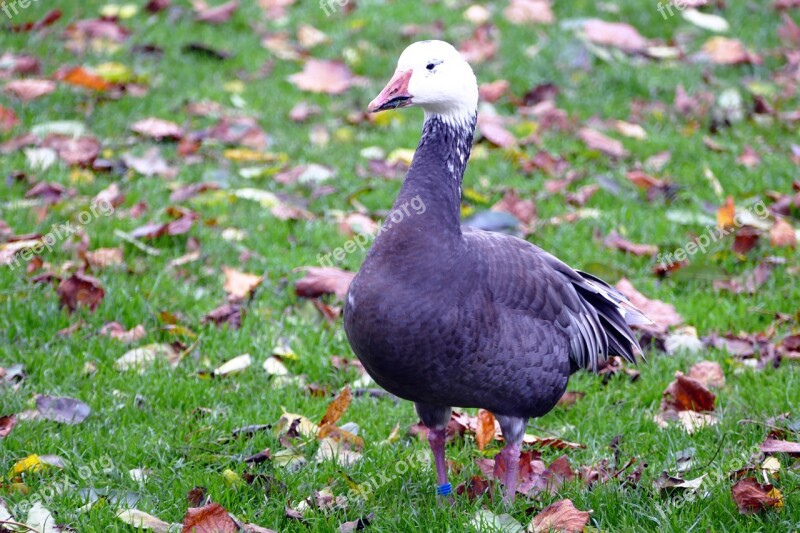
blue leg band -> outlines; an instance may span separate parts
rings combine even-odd
[[[436,489],[436,494],[440,496],[449,496],[452,492],[452,487],[450,483],[445,483],[445,484],[437,486]]]

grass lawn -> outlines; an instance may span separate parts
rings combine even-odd
[[[195,21],[191,3],[177,0],[167,10],[149,14],[140,0],[138,13],[122,22],[131,35],[117,46],[87,44],[77,56],[64,34],[70,22],[98,17],[105,1],[59,2],[63,17],[50,27],[27,33],[0,32],[0,51],[39,57],[42,79],[67,66],[97,67],[113,61],[132,69],[147,92],[116,97],[60,83],[54,93],[26,102],[0,91],[0,105],[14,110],[21,124],[0,134],[2,142],[52,121],[79,121],[102,143],[100,157],[112,161],[157,147],[176,177],[146,176],[117,164],[109,171],[77,169],[60,162],[35,170],[21,149],[1,156],[0,218],[18,235],[49,232],[52,224],[77,223],[95,195],[116,182],[125,199],[112,216],[97,216],[84,226],[89,249],[122,247],[123,264],[86,271],[100,281],[106,294],[96,309],[63,310],[53,284],[31,280],[46,271],[66,277],[78,267],[79,239],[70,239],[39,255],[46,264],[35,273],[0,265],[0,369],[22,363],[26,375],[19,384],[0,384],[0,417],[33,409],[36,394],[77,398],[91,407],[91,415],[79,425],[24,419],[0,443],[0,494],[16,517],[33,495],[70,485],[44,502],[58,520],[80,531],[132,531],[117,518],[117,504],[104,501],[84,511],[81,488],[136,494],[135,507],[171,523],[181,523],[188,506],[187,493],[196,485],[239,519],[279,531],[333,531],[345,522],[372,514],[370,531],[466,531],[478,509],[510,514],[524,526],[549,503],[568,497],[579,510],[592,510],[589,527],[605,531],[795,531],[800,529],[800,473],[796,459],[780,453],[781,474],[770,481],[782,492],[783,509],[741,515],[732,499],[728,472],[763,461],[758,448],[774,425],[784,428],[784,440],[800,441],[800,364],[794,360],[757,371],[723,350],[708,347],[669,355],[649,345],[639,380],[576,374],[568,387],[586,396],[533,422],[528,432],[584,444],[579,450],[540,449],[545,464],[566,453],[574,469],[617,457],[647,463],[639,483],[630,487],[618,479],[588,487],[576,479],[554,492],[519,498],[511,509],[495,499],[456,497],[453,505],[437,505],[431,464],[417,460],[428,444],[406,432],[418,420],[410,403],[385,396],[357,395],[339,423],[356,423],[365,444],[360,462],[348,467],[313,460],[319,444],[313,437],[298,448],[309,464],[292,471],[270,460],[251,467],[242,460],[269,447],[273,456],[285,447],[276,428],[229,440],[232,430],[252,424],[276,424],[284,410],[319,421],[335,393],[361,376],[357,368],[334,364],[333,356],[353,359],[339,319],[327,322],[310,301],[295,296],[296,267],[310,265],[348,240],[336,218],[360,208],[377,220],[389,208],[401,182],[368,172],[364,148],[415,148],[423,112],[411,109],[374,122],[353,121],[390,77],[399,53],[412,41],[437,37],[457,44],[470,37],[475,25],[463,17],[468,4],[458,1],[414,3],[364,0],[326,15],[315,1],[289,6],[286,17],[267,16],[257,2],[245,0],[229,21],[216,25]],[[678,85],[689,93],[738,94],[748,111],[755,91],[784,112],[799,108],[797,95],[780,97],[773,75],[785,66],[776,30],[782,18],[769,2],[729,2],[720,13],[732,26],[729,34],[763,57],[761,64],[718,66],[687,60],[652,60],[615,51],[593,54],[576,38],[569,21],[592,17],[632,24],[646,37],[697,52],[712,34],[675,16],[664,19],[652,1],[558,2],[555,24],[514,25],[503,16],[504,2],[488,4],[499,48],[494,58],[474,66],[480,84],[504,78],[517,98],[546,81],[560,88],[555,103],[568,114],[568,128],[535,130],[532,118],[507,126],[519,139],[536,130],[541,142],[504,150],[481,141],[465,175],[465,214],[487,210],[509,189],[535,200],[540,221],[578,211],[560,194],[545,193],[546,172],[522,172],[518,163],[541,149],[563,158],[579,174],[569,193],[598,182],[602,186],[583,206],[597,214],[567,224],[540,224],[527,238],[575,267],[597,273],[615,284],[623,276],[647,297],[671,303],[698,335],[770,332],[774,343],[799,329],[800,292],[796,249],[771,246],[767,235],[745,255],[731,251],[732,235],[693,256],[691,266],[664,280],[651,273],[657,260],[604,247],[603,238],[614,230],[633,242],[656,244],[662,252],[677,250],[703,231],[729,195],[740,209],[769,199],[768,191],[790,194],[797,171],[798,122],[745,118],[715,129],[720,105],[689,118],[672,111]],[[190,156],[176,142],[158,142],[131,132],[132,123],[150,117],[172,120],[191,132],[212,126],[217,119],[190,113],[188,103],[217,102],[224,114],[254,117],[269,139],[262,151],[278,161],[246,161],[226,150],[239,146],[207,140]],[[721,363],[727,383],[716,391],[718,424],[689,433],[674,424],[662,430],[652,421],[667,385],[701,359]],[[329,42],[310,48],[311,57],[345,61],[353,72],[369,81],[336,95],[303,92],[286,79],[302,69],[302,60],[284,59],[262,45],[263,36],[286,32],[293,41],[301,24],[326,32]],[[204,322],[202,317],[225,302],[223,266],[265,277],[235,329]],[[622,141],[629,154],[616,160],[590,149],[575,135],[580,127],[613,120],[637,121],[647,133],[646,140],[605,132]],[[131,348],[178,341],[189,351],[177,367],[158,360],[142,372],[116,370],[113,363]],[[480,452],[471,434],[447,444],[453,487],[481,473],[475,459],[494,456],[502,444],[496,441]],[[665,150],[672,158],[655,176],[680,186],[672,199],[647,199],[625,175]],[[167,222],[176,204],[200,215],[187,233],[142,241],[150,252],[119,237],[149,222]],[[366,481],[376,486],[367,499],[330,511],[307,509],[301,522],[285,512],[327,486],[338,497]],[[675,476],[681,452],[694,458],[686,480],[708,474],[693,498],[664,496],[653,484],[664,470]],[[310,213],[310,219],[285,219],[236,191],[248,188],[292,197]],[[768,257],[777,258],[771,275],[753,294],[714,290],[713,280],[747,274]],[[290,374],[329,392],[324,397],[293,381],[282,386],[261,367],[277,348],[287,346],[297,357],[283,358]],[[323,182],[274,179],[280,170],[311,162],[335,170],[335,176]],[[44,209],[25,195],[36,182],[56,183],[75,191]],[[13,465],[30,454],[61,456],[67,467],[10,475]],[[141,323],[147,335],[129,345],[97,332],[111,320],[131,329]],[[211,378],[208,373],[232,357],[250,353],[254,364],[239,374]],[[182,201],[169,200],[178,186],[208,181],[220,186]],[[53,5],[38,1],[3,25],[40,20]],[[298,102],[318,105],[321,112],[301,124],[287,117]],[[230,481],[234,474],[260,473],[270,486]],[[185,48],[194,42],[231,55],[222,60]],[[514,116],[518,107],[506,96],[493,105],[500,115]],[[750,168],[736,160],[747,145],[762,157]],[[357,250],[336,266],[356,271],[365,255]],[[199,249],[198,259],[174,267],[171,261]],[[128,475],[136,467],[149,471],[143,482]],[[142,201],[147,208],[139,219],[129,212]],[[421,26],[412,38],[403,33],[409,23]],[[383,444],[397,424],[400,438]],[[81,322],[70,336],[58,332]]]

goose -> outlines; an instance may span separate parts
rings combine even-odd
[[[344,306],[344,328],[351,347],[370,376],[387,391],[412,402],[427,429],[437,477],[436,495],[447,497],[452,493],[445,460],[445,431],[453,407],[486,409],[494,414],[506,443],[500,455],[506,464],[504,502],[513,502],[516,492],[520,451],[528,419],[548,414],[565,392],[570,375],[580,369],[597,370],[598,363],[613,354],[633,363],[642,351],[630,325],[652,323],[624,295],[597,277],[571,268],[534,244],[513,236],[460,225],[461,184],[470,153],[477,118],[478,86],[470,65],[450,43],[433,40],[413,43],[401,55],[392,79],[367,108],[370,113],[415,106],[424,110],[424,123],[418,146],[387,221],[349,287]],[[409,204],[424,208],[409,210]]]

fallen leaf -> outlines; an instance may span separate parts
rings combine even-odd
[[[235,521],[231,518],[227,511],[217,503],[211,503],[203,507],[197,508],[189,508],[184,516],[183,525],[183,533],[239,533],[239,528]]]
[[[509,213],[518,219],[523,225],[530,225],[536,220],[537,212],[535,202],[531,199],[523,199],[518,196],[516,192],[512,190],[507,190],[502,199],[490,208],[493,211],[497,211]]]
[[[761,451],[766,454],[783,453],[789,454],[791,456],[796,457],[800,457],[800,442],[791,442],[783,440],[779,440],[771,438],[767,438],[760,446]]]
[[[680,372],[676,372],[675,379],[667,388],[663,394],[661,405],[661,412],[672,411],[694,411],[698,412],[707,411],[713,411],[715,406],[715,395],[711,392],[698,380],[684,375]]]
[[[599,151],[611,157],[617,158],[626,157],[628,152],[620,141],[611,138],[591,128],[581,128],[578,133],[578,137],[586,144],[589,149]]]
[[[85,253],[85,258],[88,264],[93,267],[98,269],[107,268],[113,266],[119,266],[124,264],[123,253],[122,248],[99,248]]]
[[[197,11],[195,18],[197,21],[215,24],[220,24],[228,21],[239,7],[238,0],[232,0],[218,6],[210,7],[205,7]]]
[[[721,65],[734,65],[748,63],[752,63],[757,64],[761,62],[760,58],[756,55],[750,53],[740,41],[736,39],[718,36],[710,38],[703,46],[702,49],[711,62]]]
[[[213,373],[216,376],[224,376],[245,371],[252,363],[252,358],[250,354],[244,354],[233,358],[214,370]]]
[[[56,83],[50,80],[36,79],[25,79],[23,80],[15,80],[8,82],[5,86],[5,90],[25,102],[31,101],[46,95],[53,93],[56,89]]]
[[[28,512],[25,524],[28,528],[38,533],[60,533],[65,530],[61,526],[57,525],[56,520],[48,509],[42,506],[41,502],[37,501]]]
[[[773,226],[770,230],[770,241],[773,247],[789,247],[794,248],[797,244],[797,233],[791,224],[783,218],[778,218]]]
[[[734,226],[736,212],[734,200],[731,196],[728,196],[724,204],[718,209],[716,214],[718,227],[723,228],[730,228]]]
[[[659,300],[651,300],[635,289],[629,280],[623,278],[614,286],[628,298],[633,305],[644,313],[644,315],[654,322],[653,326],[648,325],[636,326],[642,329],[662,333],[666,332],[668,328],[682,323],[683,319],[677,312],[674,306]]]
[[[146,137],[149,137],[158,140],[172,139],[177,140],[183,137],[184,133],[183,129],[174,122],[152,117],[137,121],[131,127],[132,131]]]
[[[722,387],[725,383],[725,377],[721,366],[719,363],[711,361],[700,361],[691,367],[688,377],[697,381],[706,387]]]
[[[57,291],[62,306],[66,307],[69,312],[75,311],[79,305],[83,305],[88,306],[93,312],[101,302],[105,295],[105,291],[99,280],[93,277],[81,274],[73,274],[72,276],[61,281],[58,286]]]
[[[625,239],[615,231],[612,231],[604,240],[604,245],[609,248],[616,249],[639,256],[652,256],[658,253],[659,249],[658,246],[646,244],[639,244],[633,243]]]
[[[513,24],[551,24],[556,20],[549,0],[512,0],[503,12],[505,18]]]
[[[85,420],[89,415],[91,411],[90,407],[86,404],[78,400],[72,398],[64,397],[38,396],[36,399],[36,409],[39,417],[61,423],[70,424],[79,424]]]
[[[541,533],[545,533],[555,531],[570,533],[580,533],[589,521],[590,513],[585,511],[579,511],[569,499],[564,499],[556,502],[546,507],[534,517],[528,528],[528,532]]]
[[[590,42],[603,46],[609,46],[617,48],[627,53],[642,53],[647,49],[648,41],[639,33],[637,29],[630,25],[625,23],[613,23],[595,19],[590,19],[583,24],[583,32],[585,36]]]
[[[17,423],[17,419],[16,415],[12,414],[10,415],[0,416],[0,439],[7,437],[11,432]]]
[[[345,92],[355,83],[359,81],[344,63],[337,61],[310,59],[304,65],[303,71],[289,76],[289,81],[295,85],[298,89],[317,93],[338,94]]]
[[[731,491],[732,497],[738,508],[741,514],[750,514],[765,510],[769,508],[778,508],[782,507],[783,503],[780,493],[776,491],[772,485],[762,485],[752,478],[743,478],[732,486]]]
[[[477,416],[477,420],[476,441],[479,450],[484,450],[487,445],[494,439],[495,433],[495,419],[492,413],[483,409],[479,409]]]
[[[58,78],[65,83],[76,86],[100,92],[108,90],[111,86],[104,78],[90,72],[82,67],[76,67],[71,69]]]
[[[251,294],[263,281],[263,276],[259,276],[238,271],[232,268],[223,266],[222,268],[225,278],[224,290],[231,298],[234,301],[242,300],[248,298]]]
[[[295,292],[298,296],[306,298],[315,298],[327,294],[335,294],[340,300],[344,300],[351,282],[355,275],[355,273],[334,267],[314,267],[308,266],[297,269],[306,273],[305,277],[296,281],[295,286]]]
[[[324,415],[320,422],[319,426],[321,428],[327,425],[333,425],[340,419],[349,406],[352,398],[349,386],[346,386],[328,406]]]
[[[123,522],[135,528],[147,530],[151,530],[157,533],[170,533],[175,526],[137,509],[121,509],[116,513],[116,517]]]
[[[150,344],[148,345],[133,349],[128,351],[115,361],[114,368],[119,371],[135,370],[142,371],[155,361],[160,359],[164,360],[174,367],[180,362],[181,356],[170,344]]]
[[[243,310],[240,305],[233,303],[228,303],[216,308],[205,315],[202,320],[202,323],[212,323],[221,326],[226,324],[233,329],[237,329],[241,327],[241,323]]]
[[[119,323],[115,321],[106,324],[100,329],[99,334],[104,335],[124,343],[130,343],[141,339],[146,335],[146,331],[143,325],[140,324],[129,330],[127,330]]]

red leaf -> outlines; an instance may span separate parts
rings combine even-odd
[[[183,533],[235,533],[239,532],[239,527],[229,515],[227,511],[217,503],[213,503],[199,508],[189,508],[183,520]]]

